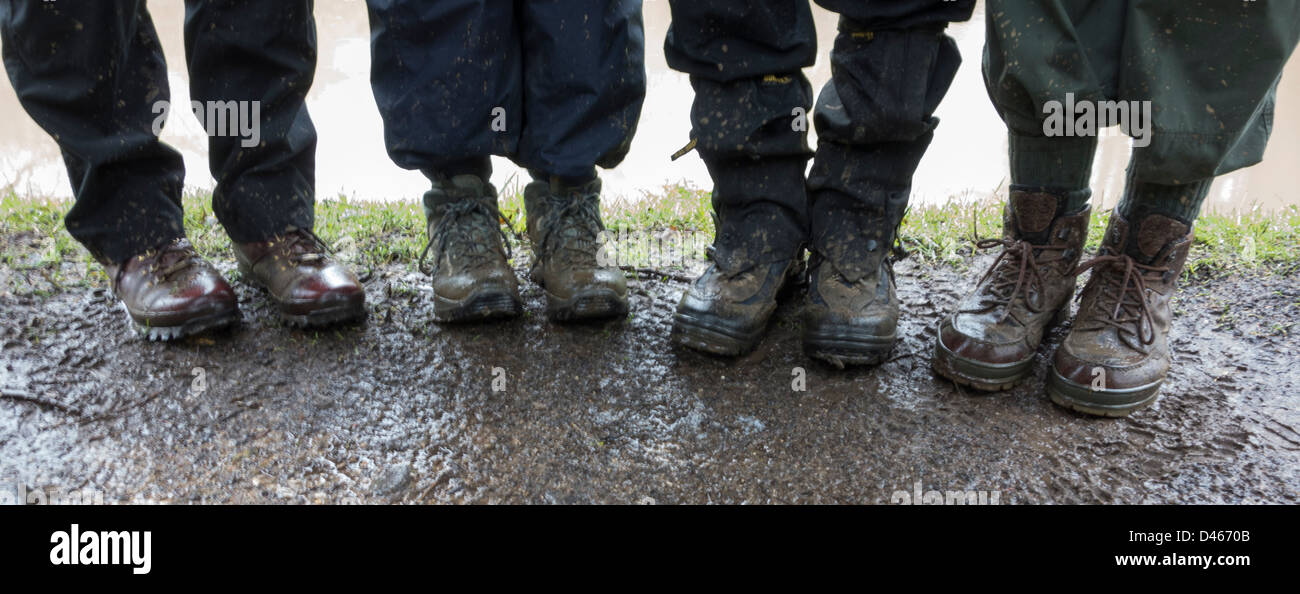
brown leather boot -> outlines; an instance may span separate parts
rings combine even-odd
[[[940,322],[932,365],[939,374],[959,384],[986,391],[1006,390],[1030,372],[1035,355],[1046,329],[1066,318],[1076,285],[1075,270],[1087,236],[1090,208],[1071,214],[1064,213],[1066,198],[1052,193],[1013,191],[1004,212],[1004,236],[1000,239],[981,240],[977,245],[985,249],[1002,248],[1002,252],[985,273],[974,290],[960,302],[955,312]]]
[[[123,304],[138,331],[150,340],[167,341],[210,330],[228,327],[240,321],[236,295],[232,288],[214,267],[197,254],[186,238],[181,238],[117,264],[103,263],[114,293]]]
[[[309,230],[295,230],[268,241],[233,245],[235,256],[244,279],[251,284],[264,288],[278,305],[285,323],[298,327],[316,327],[361,319],[366,315],[364,289],[353,272],[329,258],[324,242]]]
[[[1172,361],[1167,338],[1173,317],[1170,302],[1193,240],[1193,227],[1163,215],[1151,214],[1138,221],[1136,231],[1117,212],[1112,214],[1099,256],[1080,266],[1078,272],[1092,268],[1092,274],[1080,297],[1080,307],[1070,332],[1057,350],[1048,376],[1047,391],[1054,403],[1088,414],[1113,417],[1124,416],[1154,402]]]

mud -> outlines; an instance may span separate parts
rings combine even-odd
[[[889,362],[877,368],[842,371],[808,360],[799,349],[797,302],[781,307],[758,351],[733,361],[675,349],[668,339],[680,279],[633,281],[633,315],[605,324],[557,325],[545,320],[542,290],[523,282],[527,316],[516,321],[476,326],[433,325],[430,293],[419,275],[401,266],[367,273],[370,319],[365,325],[318,333],[283,328],[263,294],[238,283],[245,323],[236,331],[167,345],[144,342],[128,333],[124,313],[83,265],[63,264],[61,289],[43,272],[5,268],[0,283],[0,479],[29,491],[96,491],[108,502],[233,503],[889,503],[895,491],[960,490],[996,492],[1001,503],[1145,502],[1296,502],[1300,499],[1300,378],[1294,322],[1300,303],[1297,274],[1193,280],[1176,303],[1176,366],[1158,405],[1122,420],[1091,419],[1051,405],[1041,388],[1050,348],[1042,349],[1034,377],[1002,395],[974,396],[933,375],[928,365],[935,321],[974,283],[973,270],[902,263],[899,267],[903,339]],[[805,371],[806,391],[793,390],[798,367]]]

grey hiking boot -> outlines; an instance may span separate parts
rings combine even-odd
[[[436,184],[424,197],[424,206],[428,224],[428,242],[420,258],[420,269],[432,276],[436,316],[441,321],[468,321],[517,316],[521,311],[521,302],[514,272],[508,263],[509,254],[505,235],[500,226],[502,218],[496,204],[496,192],[492,186],[475,175],[460,175]],[[426,258],[432,262],[431,268],[426,268]]]
[[[534,253],[530,276],[546,290],[548,316],[558,321],[622,316],[628,313],[626,281],[621,270],[615,267],[599,265],[597,259],[598,239],[604,227],[600,217],[599,204],[601,181],[596,179],[584,185],[564,188],[557,183],[534,181],[525,187],[525,204],[527,215],[527,230]]]

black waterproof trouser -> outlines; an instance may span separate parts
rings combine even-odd
[[[48,2],[40,0],[0,0],[0,23],[5,67],[25,110],[61,147],[76,201],[64,220],[70,233],[102,261],[119,262],[183,235],[181,202],[184,174],[181,156],[156,138],[170,110],[167,70],[159,40],[143,0]],[[210,138],[210,167],[217,184],[212,203],[216,215],[235,242],[263,241],[292,227],[310,229],[313,223],[315,131],[303,102],[314,77],[316,42],[311,0],[186,0],[185,41],[192,99],[204,106]],[[190,112],[190,106],[175,106],[176,113]]]
[[[755,221],[741,225],[762,225],[775,254],[788,254],[792,246],[806,241],[809,224],[814,231],[831,226],[845,208],[902,216],[914,172],[938,125],[933,113],[951,83],[961,60],[955,43],[943,33],[949,22],[967,20],[973,12],[974,0],[817,0],[820,5],[841,15],[839,31],[831,52],[832,80],[821,90],[813,115],[820,142],[806,184],[804,174],[810,153],[806,137],[808,113],[813,101],[812,89],[800,69],[812,65],[817,54],[816,37],[808,0],[672,0],[673,21],[665,45],[669,66],[689,74],[696,94],[692,110],[692,137],[714,180],[714,207],[724,228],[730,220]]]

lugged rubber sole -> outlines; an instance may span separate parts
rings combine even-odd
[[[750,333],[739,333],[710,324],[707,320],[692,314],[677,312],[674,316],[673,339],[677,344],[700,351],[723,356],[736,356],[752,350],[762,336],[765,325]]]
[[[364,305],[364,301],[351,303],[346,303],[313,311],[307,314],[290,314],[281,310],[281,319],[287,325],[298,328],[316,328],[346,323],[359,322],[367,316],[367,311]]]
[[[1144,386],[1120,390],[1094,390],[1089,386],[1081,385],[1060,376],[1053,367],[1048,374],[1046,390],[1050,399],[1055,403],[1066,408],[1091,415],[1116,418],[1123,417],[1153,404],[1158,398],[1163,379]]]
[[[222,330],[236,325],[242,320],[238,308],[227,311],[222,311],[195,318],[177,326],[152,326],[135,321],[127,311],[128,318],[138,334],[150,341],[167,342],[206,332]]]
[[[940,335],[935,336],[935,351],[931,359],[931,365],[935,372],[955,383],[984,392],[995,392],[1009,390],[1030,373],[1033,362],[1033,355],[1021,361],[1004,364],[990,364],[972,360],[956,355],[943,344]]]
[[[810,357],[825,361],[841,369],[848,365],[877,365],[883,363],[892,351],[897,341],[897,335],[884,336],[844,333],[819,333],[804,337],[803,346],[805,353]]]
[[[625,297],[619,295],[611,289],[594,289],[580,292],[569,298],[559,298],[548,291],[546,294],[548,315],[555,321],[565,321],[626,316],[629,310],[629,306]]]
[[[461,322],[482,321],[515,317],[522,313],[522,305],[517,298],[509,293],[492,290],[475,293],[460,301],[447,299],[435,294],[434,298],[435,314],[440,322]]]

